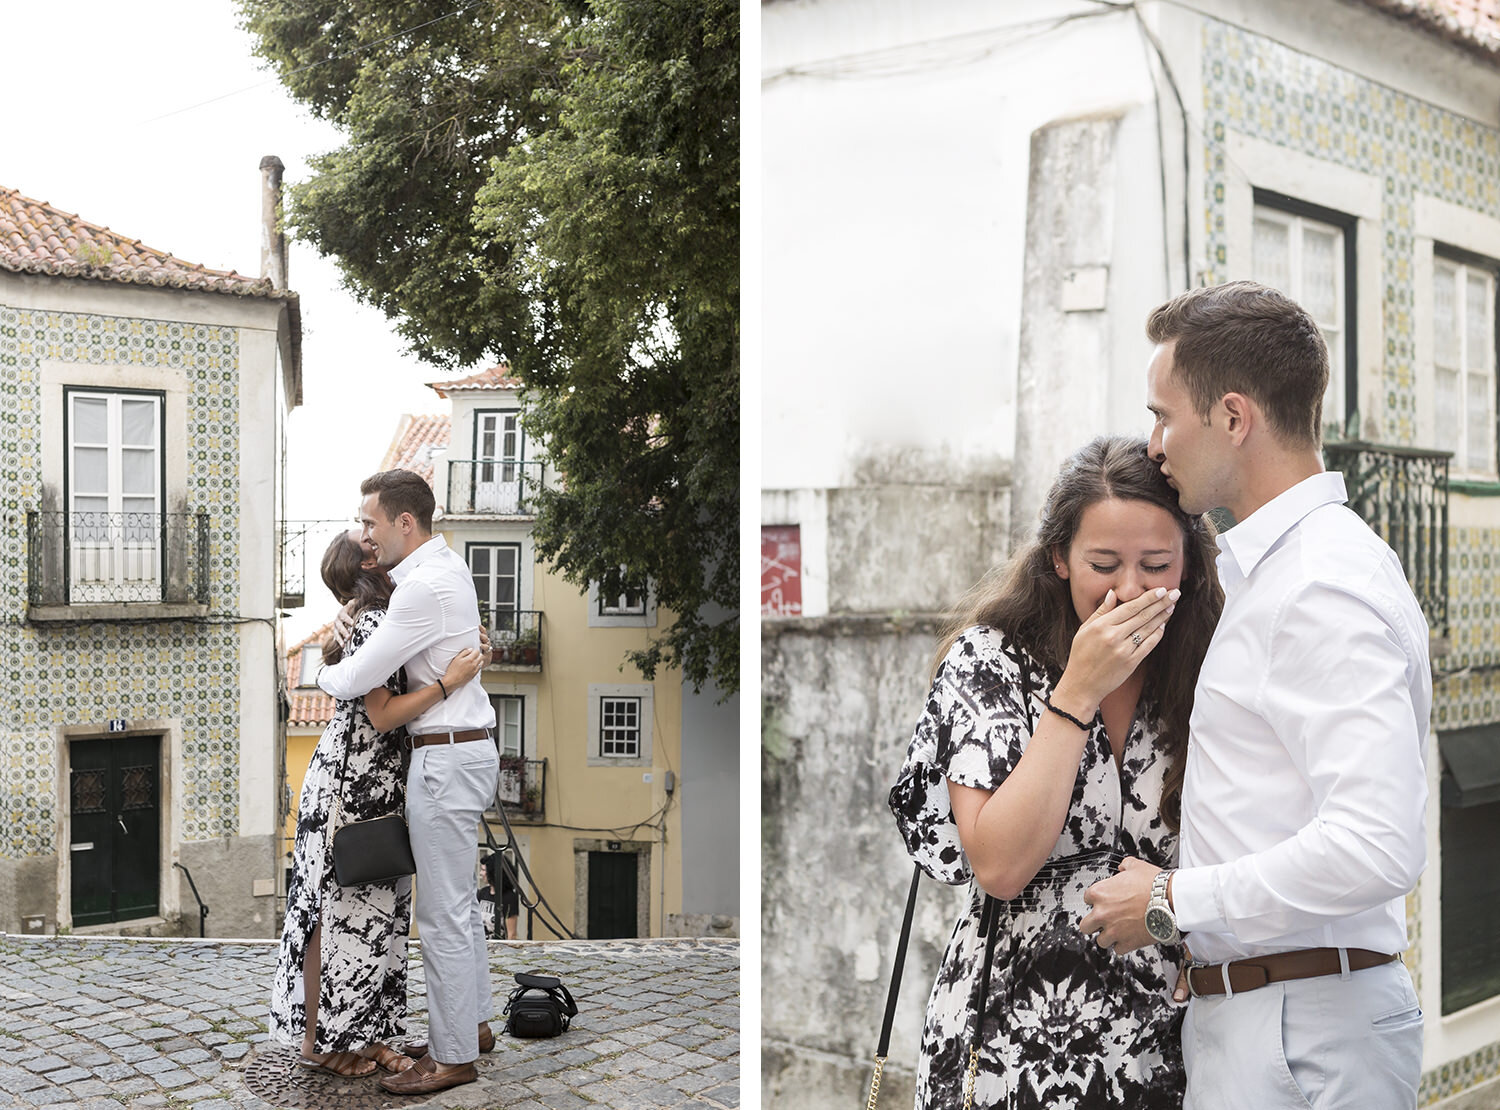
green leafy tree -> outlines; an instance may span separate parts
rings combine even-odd
[[[289,222],[299,236],[338,261],[351,291],[391,316],[417,356],[445,368],[504,358],[523,381],[528,430],[545,440],[563,483],[541,495],[535,534],[538,553],[576,584],[599,580],[606,596],[649,586],[677,621],[629,660],[650,678],[661,665],[678,665],[696,689],[711,680],[726,694],[738,689],[738,8],[725,0],[482,0],[443,15],[413,0],[239,0],[246,24],[290,91],[348,134],[347,144],[315,161],[313,177],[290,190]]]

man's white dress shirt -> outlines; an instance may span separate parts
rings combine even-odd
[[[334,697],[347,700],[360,697],[381,685],[404,664],[411,689],[434,684],[461,649],[479,646],[478,625],[479,609],[470,569],[439,535],[430,539],[389,570],[396,585],[384,620],[357,653],[319,671],[319,687]],[[480,682],[472,681],[449,691],[448,697],[411,721],[406,728],[411,735],[494,727],[495,712]]]
[[[1393,551],[1348,507],[1342,474],[1321,472],[1287,490],[1220,537],[1217,564],[1227,601],[1199,676],[1191,719],[1183,796],[1180,867],[1172,883],[1173,910],[1195,958],[1209,962],[1311,947],[1358,947],[1391,954],[1406,948],[1404,898],[1425,866],[1426,747],[1431,701],[1427,625]]]

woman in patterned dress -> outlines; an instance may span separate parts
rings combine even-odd
[[[917,1108],[959,1108],[978,1016],[983,1024],[973,1106],[988,1108],[1174,1108],[1182,1105],[1181,1010],[1171,1003],[1182,950],[1158,945],[1118,956],[1081,934],[1082,893],[1130,855],[1167,867],[1174,863],[1191,694],[1224,599],[1214,569],[1212,531],[1204,519],[1185,515],[1141,439],[1098,438],[1067,460],[1048,496],[1036,539],[969,593],[942,640],[928,698],[890,802],[911,855],[929,875],[949,884],[969,883],[969,899],[948,944],[927,1010],[917,1081]],[[976,999],[987,945],[980,923],[987,893],[995,898],[994,954],[987,999]]]
[[[404,672],[397,671],[383,687],[352,701],[338,701],[336,712],[315,749],[301,793],[281,949],[272,991],[270,1033],[275,1041],[300,1044],[303,1066],[345,1076],[369,1075],[379,1066],[393,1072],[408,1069],[414,1062],[386,1042],[404,1034],[407,939],[410,925],[411,878],[341,888],[333,875],[330,820],[336,791],[342,800],[342,823],[404,811],[404,777],[401,726],[443,698],[439,684],[406,693]],[[321,569],[324,582],[340,602],[353,602],[354,628],[342,650],[332,640],[324,649],[325,664],[358,650],[381,623],[393,586],[356,529],[339,536],[326,552]],[[441,682],[451,690],[471,679],[483,663],[480,651],[468,650],[453,658]],[[338,782],[348,752],[341,792]]]

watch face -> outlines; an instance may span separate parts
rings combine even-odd
[[[1165,910],[1157,906],[1148,910],[1145,917],[1145,924],[1148,932],[1159,941],[1167,941],[1176,932],[1175,919]]]

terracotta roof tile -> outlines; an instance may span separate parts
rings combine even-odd
[[[447,415],[419,415],[403,414],[392,442],[381,463],[381,470],[400,468],[415,471],[431,485],[434,479],[432,455],[447,448],[451,433],[451,418]]]
[[[295,294],[276,289],[269,278],[251,278],[232,271],[213,270],[150,247],[48,204],[22,195],[18,190],[0,188],[0,270],[250,296],[295,298]]]
[[[447,398],[450,391],[463,390],[516,390],[522,388],[522,380],[510,374],[508,364],[502,363],[498,365],[461,379],[426,383],[437,392],[440,397]]]
[[[328,636],[332,628],[331,620],[287,651],[286,664],[287,693],[290,704],[288,725],[294,727],[325,727],[332,719],[336,710],[335,699],[315,687],[299,688],[301,676],[302,651],[304,647],[321,644]]]
[[[1494,63],[1500,59],[1500,0],[1362,0],[1367,4],[1391,15],[1408,21]]]

